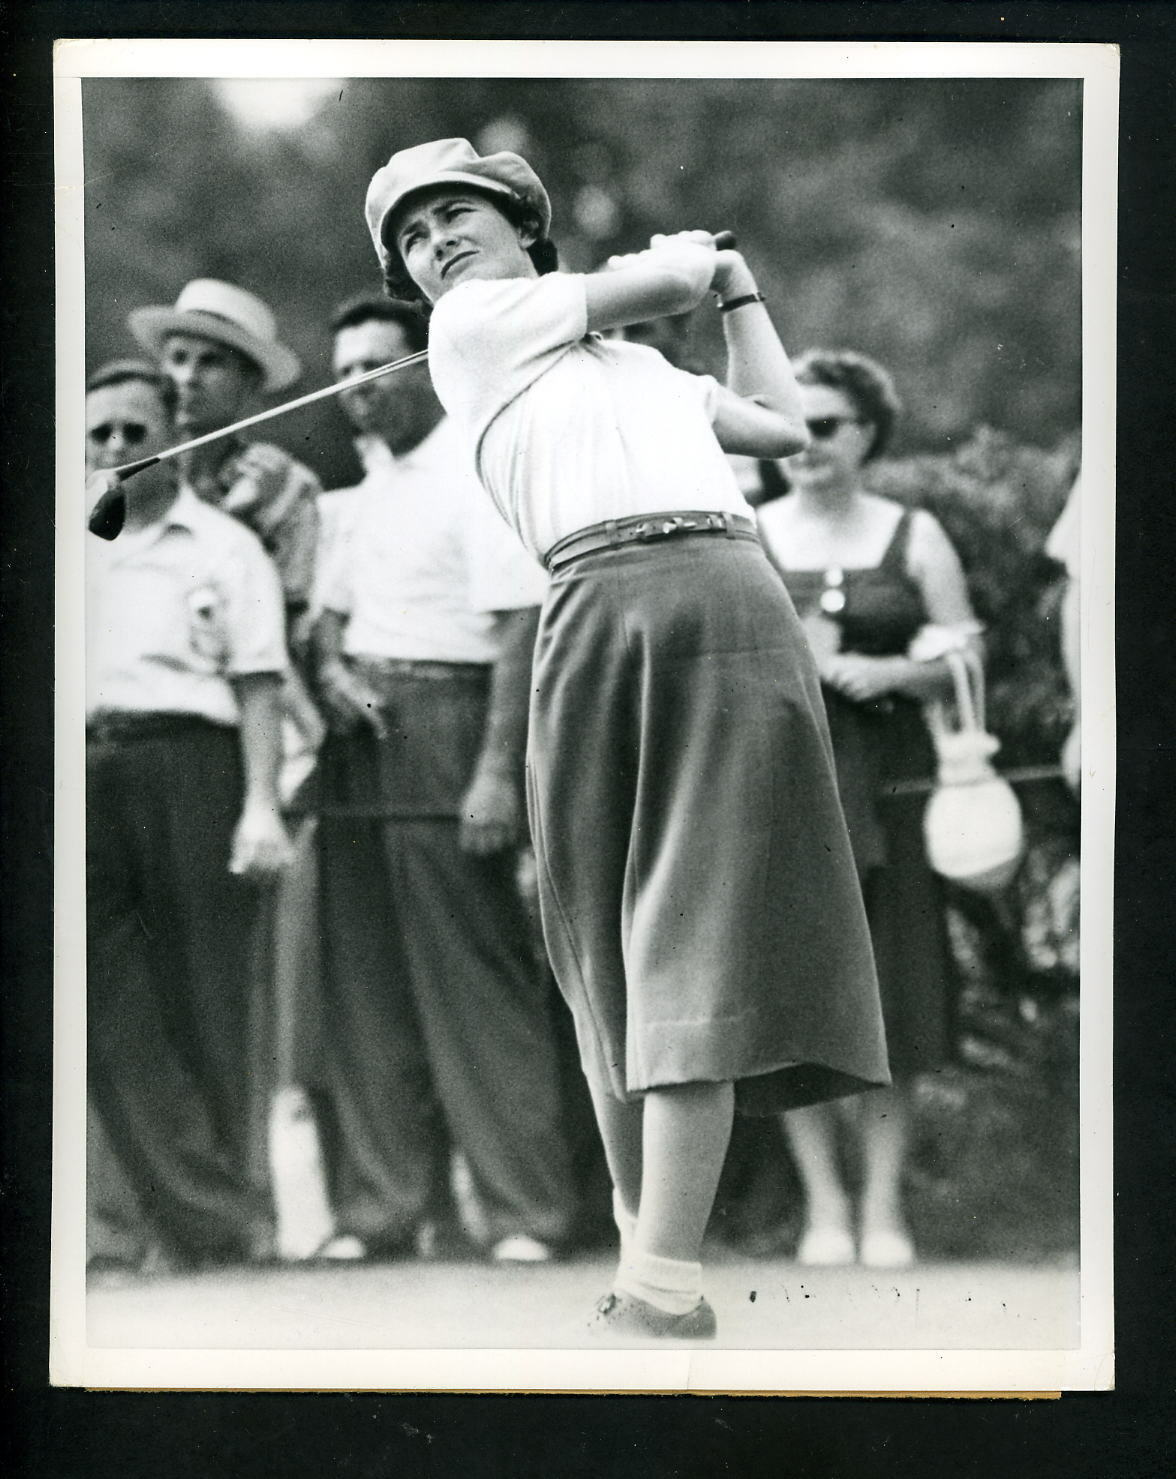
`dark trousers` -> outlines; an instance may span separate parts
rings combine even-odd
[[[324,990],[327,1072],[337,1123],[335,1198],[340,1226],[377,1244],[400,1242],[441,1198],[451,1144],[465,1154],[492,1240],[518,1232],[557,1241],[567,1234],[571,1195],[548,992],[529,948],[526,919],[516,891],[512,855],[473,859],[458,848],[456,821],[321,820],[319,828],[325,956]]]
[[[566,1236],[573,1209],[549,985],[534,955],[513,852],[482,859],[462,852],[458,843],[457,787],[469,778],[485,719],[485,682],[407,679],[384,685],[390,738],[379,746],[369,732],[330,739],[323,756],[324,779],[356,809],[361,793],[372,810],[416,810],[417,816],[344,816],[325,808],[318,827],[324,963],[323,1006],[328,1091],[335,1113],[334,1198],[339,1226],[377,1245],[401,1242],[442,1200],[451,1145],[464,1153],[492,1241],[518,1232],[557,1242]]]
[[[249,959],[259,894],[226,870],[241,801],[242,782],[237,732],[194,720],[155,737],[87,744],[87,959],[88,1069],[91,1100],[146,1217],[181,1255],[234,1257],[247,1253],[260,1210],[246,1178],[248,1134]]]

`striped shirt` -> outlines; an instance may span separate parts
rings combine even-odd
[[[231,439],[220,465],[195,477],[185,473],[185,485],[203,501],[240,520],[256,534],[277,567],[287,608],[297,611],[306,607],[311,599],[318,521],[316,500],[322,488],[316,475],[279,446]]]

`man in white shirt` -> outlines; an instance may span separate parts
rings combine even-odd
[[[177,390],[176,428],[182,441],[227,427],[252,411],[260,394],[286,390],[302,373],[297,355],[278,339],[276,319],[263,300],[233,284],[215,279],[197,279],[185,285],[174,305],[150,305],[131,310],[127,324],[137,341],[154,356]],[[225,438],[185,454],[181,460],[182,481],[203,500],[239,519],[257,535],[279,570],[291,635],[296,639],[310,593],[316,538],[316,497],[321,489],[316,475],[276,444],[244,441],[239,435]]]
[[[87,976],[88,1068],[91,1102],[149,1223],[181,1261],[238,1260],[254,1252],[265,1222],[247,1177],[249,958],[262,881],[274,877],[288,861],[288,841],[278,808],[279,696],[287,662],[281,587],[276,569],[251,531],[177,486],[167,463],[127,481],[125,526],[115,541],[87,538]],[[174,441],[174,390],[150,365],[120,361],[91,375],[86,398],[87,467],[91,475],[161,450]]]
[[[342,406],[361,436],[385,443],[387,457],[367,456],[368,477],[346,497],[332,496],[332,536],[317,579],[315,638],[319,692],[333,730],[321,756],[323,792],[320,825],[326,1024],[331,1096],[338,1120],[337,1226],[376,1254],[408,1245],[442,1197],[451,1145],[463,1153],[484,1219],[488,1249],[498,1261],[542,1261],[567,1236],[571,1197],[550,1002],[517,886],[518,846],[526,840],[522,784],[532,647],[546,576],[486,501],[421,364],[345,393]],[[425,322],[406,306],[375,298],[347,306],[335,319],[334,373],[347,378],[425,347]]]

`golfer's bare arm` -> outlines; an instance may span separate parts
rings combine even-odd
[[[808,441],[799,395],[791,366],[763,303],[750,303],[723,316],[728,353],[728,382],[714,420],[714,432],[725,451],[772,459],[788,456],[804,449]],[[736,250],[716,252],[704,232],[666,239],[646,252],[620,260],[612,270],[586,278],[588,330],[600,331],[694,309],[712,288],[726,301],[757,292],[750,268]]]

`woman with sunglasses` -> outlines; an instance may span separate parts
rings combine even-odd
[[[794,376],[745,260],[701,230],[663,238],[599,275],[556,274],[549,197],[529,164],[513,153],[479,157],[465,140],[444,140],[397,152],[370,184],[366,215],[390,292],[423,300],[431,308],[429,363],[438,397],[464,430],[480,479],[501,513],[552,575],[535,654],[528,762],[529,798],[546,946],[570,1008],[612,1178],[622,1255],[615,1282],[587,1328],[606,1338],[713,1338],[716,1317],[702,1294],[700,1252],[736,1108],[761,1115],[888,1081],[868,932],[840,808],[815,669],[791,604],[765,557],[723,451],[783,456],[806,443]],[[611,329],[693,309],[715,292],[729,352],[728,387],[675,369],[653,349],[601,336]]]
[[[900,407],[890,376],[860,353],[816,351],[805,354],[795,367],[811,444],[786,463],[792,493],[759,509],[760,537],[781,574],[805,626],[822,680],[841,796],[864,893],[881,987],[893,1088],[866,1096],[855,1107],[863,1173],[857,1226],[838,1170],[838,1106],[826,1104],[797,1109],[783,1117],[808,1201],[797,1258],[810,1266],[859,1261],[875,1268],[908,1266],[915,1257],[901,1198],[914,1075],[940,1067],[951,1053],[951,963],[940,884],[926,861],[922,830],[923,795],[887,795],[889,783],[934,775],[934,753],[921,702],[950,690],[951,678],[944,660],[914,661],[907,653],[913,638],[927,625],[945,629],[944,640],[975,641],[977,630],[959,558],[932,514],[867,493],[862,471],[887,445]]]

